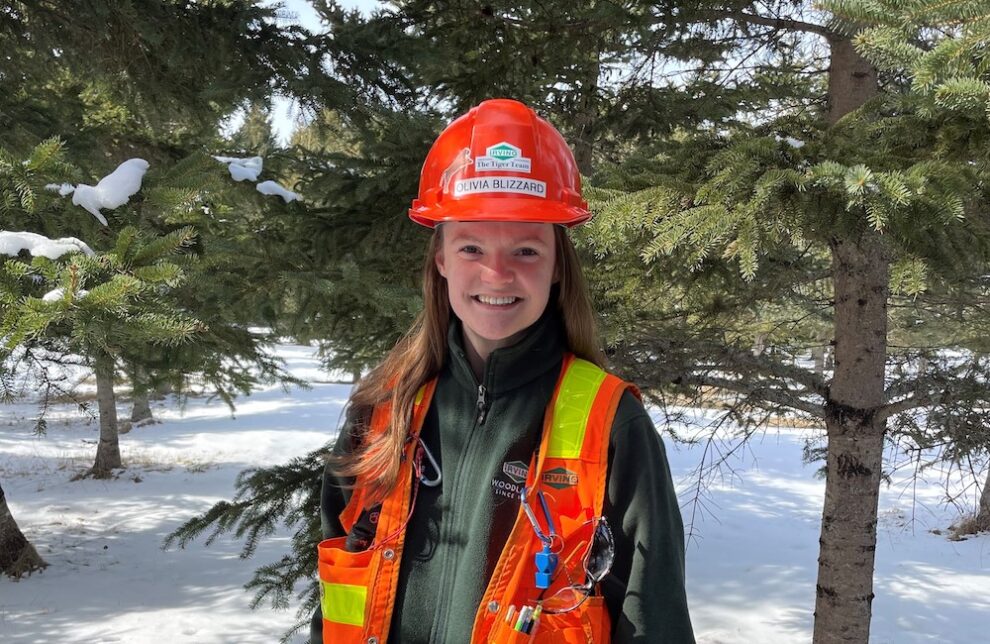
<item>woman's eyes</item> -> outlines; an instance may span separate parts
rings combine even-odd
[[[528,247],[524,247],[515,251],[514,254],[527,257],[534,257],[540,254],[536,249]],[[460,252],[472,255],[477,254],[482,254],[482,250],[478,247],[473,245],[468,245],[460,248],[459,251]]]

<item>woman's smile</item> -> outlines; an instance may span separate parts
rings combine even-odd
[[[510,296],[498,296],[476,295],[472,298],[481,304],[492,307],[496,309],[504,309],[521,301],[521,298]]]

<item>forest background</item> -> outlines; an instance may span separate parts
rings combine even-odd
[[[239,1],[85,0],[72,5],[26,0],[0,6],[0,229],[71,240],[61,252],[33,252],[19,236],[0,241],[0,326],[3,396],[16,398],[19,382],[42,380],[46,395],[73,395],[45,376],[50,365],[79,363],[95,373],[101,435],[88,477],[111,477],[123,467],[114,389],[126,385],[135,404],[131,424],[148,420],[148,396],[204,384],[229,404],[266,381],[297,382],[263,350],[278,338],[319,343],[326,367],[358,374],[373,365],[408,326],[421,303],[417,274],[427,236],[410,234],[406,213],[428,145],[447,121],[487,97],[508,96],[525,101],[556,124],[574,148],[596,219],[573,234],[585,260],[613,370],[638,383],[657,407],[714,406],[745,435],[782,416],[825,427],[828,448],[808,449],[807,459],[823,458],[826,481],[815,610],[814,641],[869,641],[877,510],[885,444],[985,476],[990,440],[987,433],[988,117],[990,113],[990,13],[983,0],[688,1],[389,2],[363,13],[329,2],[312,2],[323,29],[313,33],[275,6]],[[178,544],[216,530],[244,536],[249,551],[281,520],[295,527],[292,555],[259,570],[253,586],[278,605],[302,592],[304,611],[316,601],[312,547],[318,537],[316,506],[323,450],[278,467],[254,470],[241,478],[235,501],[220,504],[173,535]],[[90,185],[133,157],[149,162],[138,190],[96,217],[72,202]],[[0,492],[0,565],[18,577],[45,565],[11,515]],[[212,156],[263,157],[263,174],[302,197],[277,199]],[[287,142],[272,136],[272,97],[291,99],[300,120]],[[983,482],[983,497],[956,531],[990,529],[990,486]],[[46,430],[44,402],[35,428]]]

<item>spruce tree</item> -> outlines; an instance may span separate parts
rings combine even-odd
[[[26,156],[42,138],[61,135],[67,155],[78,169],[58,174],[58,181],[89,181],[83,172],[103,171],[111,160],[140,155],[164,173],[132,220],[110,218],[118,230],[129,222],[151,237],[169,234],[186,225],[197,225],[199,234],[190,256],[204,259],[205,249],[221,251],[217,257],[184,266],[209,272],[206,280],[194,275],[192,282],[218,288],[204,298],[191,289],[174,291],[180,307],[210,319],[210,329],[195,352],[172,347],[165,352],[147,351],[139,354],[127,369],[137,375],[141,360],[154,371],[142,371],[151,383],[168,381],[181,388],[185,374],[200,371],[230,405],[236,392],[248,392],[258,380],[283,379],[287,376],[260,348],[260,338],[246,330],[249,325],[272,324],[271,306],[264,302],[263,292],[241,279],[266,274],[264,244],[265,198],[250,189],[248,198],[231,199],[236,190],[225,170],[205,153],[219,151],[218,123],[239,106],[252,102],[258,106],[275,89],[285,86],[307,59],[301,29],[276,25],[273,10],[246,1],[193,3],[95,0],[74,5],[71,15],[48,3],[28,1],[14,3],[0,14],[0,42],[10,55],[1,62],[0,118],[11,125],[0,130],[0,145]],[[36,217],[30,231],[73,235],[110,242],[114,233],[100,228],[84,210],[69,207],[60,221]],[[223,359],[222,353],[252,362],[257,369]],[[235,207],[247,206],[243,215],[229,216]],[[238,278],[215,279],[229,271]]]
[[[836,1],[826,4],[850,30],[860,27],[854,40],[860,52],[879,67],[909,78],[913,94],[918,97],[918,109],[939,127],[944,142],[956,141],[956,145],[940,145],[942,155],[973,167],[985,179],[989,161],[986,151],[986,135],[990,105],[990,6],[976,0],[892,2],[888,0],[875,5],[852,1]],[[949,394],[948,390],[932,402],[933,407],[922,423],[911,415],[900,417],[897,429],[905,431],[919,448],[935,448],[944,459],[959,467],[977,458],[990,463],[990,443],[985,434],[990,422],[983,403],[986,375],[986,287],[980,270],[967,283],[968,289],[944,305],[939,327],[944,345],[964,349],[965,361],[944,355],[925,356],[925,366],[935,363],[928,378],[952,379],[964,386]],[[990,471],[988,467],[974,516],[956,526],[961,533],[990,529]]]
[[[820,317],[832,322],[835,370],[827,380],[794,360],[802,353],[798,334],[783,332],[770,341],[782,344],[783,352],[752,356],[750,333],[725,333],[740,325],[680,326],[691,330],[659,343],[646,331],[617,347],[618,356],[647,385],[686,384],[738,393],[743,404],[796,409],[823,419],[828,435],[826,495],[823,513],[814,641],[868,642],[877,505],[887,420],[913,408],[931,406],[942,396],[966,390],[971,381],[955,378],[937,384],[925,378],[905,378],[892,385],[885,381],[889,345],[891,288],[906,289],[920,281],[953,284],[987,263],[988,235],[985,207],[985,128],[970,114],[959,122],[931,101],[907,91],[904,68],[879,71],[854,48],[853,35],[862,26],[862,14],[852,24],[807,22],[796,16],[766,15],[753,8],[718,9],[716,13],[731,23],[762,24],[824,37],[829,65],[816,67],[822,81],[820,96],[794,96],[791,109],[766,105],[759,120],[693,130],[661,142],[645,164],[636,192],[600,193],[601,216],[588,232],[588,242],[602,254],[622,253],[615,244],[627,243],[630,232],[645,243],[636,249],[653,273],[670,276],[683,289],[701,285],[702,294],[690,294],[661,309],[665,326],[675,319],[688,323],[713,311],[728,317],[758,302],[761,315],[778,310],[777,326],[795,330]],[[726,264],[734,265],[744,284],[726,278]],[[669,288],[664,279],[653,279],[658,296]]]
[[[113,383],[116,359],[125,353],[138,354],[146,344],[179,344],[190,339],[203,326],[197,319],[179,312],[163,295],[183,279],[182,269],[169,258],[190,244],[195,234],[189,227],[153,239],[131,226],[123,228],[114,240],[112,248],[99,254],[90,249],[53,258],[29,253],[27,257],[6,260],[3,266],[5,293],[0,335],[8,352],[22,345],[33,345],[49,340],[63,341],[69,351],[84,356],[95,373],[100,414],[100,439],[92,474],[99,477],[110,476],[112,469],[121,467]],[[37,183],[59,159],[60,146],[55,141],[37,149],[33,157],[46,161],[22,164],[23,172],[11,158],[0,150],[0,198],[8,207],[14,201],[19,208],[5,208],[7,222],[65,218],[66,202],[43,197]]]
[[[87,0],[69,5],[28,0],[6,3],[0,12],[0,228],[9,232],[31,231],[52,238],[84,238],[96,252],[43,259],[24,252],[16,257],[0,256],[0,396],[5,402],[21,392],[20,381],[39,382],[43,393],[35,429],[44,433],[47,398],[62,386],[44,371],[47,364],[84,361],[95,369],[99,386],[101,438],[92,473],[102,476],[121,462],[114,427],[113,373],[123,364],[132,375],[135,392],[164,381],[187,393],[191,379],[216,390],[232,409],[236,394],[249,392],[261,381],[296,382],[264,348],[271,337],[261,337],[249,327],[273,323],[271,301],[247,279],[266,276],[266,199],[251,189],[248,197],[231,198],[230,177],[206,152],[219,152],[218,124],[246,102],[259,103],[319,62],[309,58],[302,29],[277,25],[273,10],[245,0],[203,1]],[[104,212],[111,225],[102,228],[90,214],[43,187],[47,183],[92,183],[119,162],[136,156],[151,162],[152,178],[126,208]],[[21,574],[44,565],[21,535],[3,503],[0,537],[4,573]],[[46,302],[41,296],[55,293],[60,286],[62,298]],[[211,293],[191,285],[215,286]]]

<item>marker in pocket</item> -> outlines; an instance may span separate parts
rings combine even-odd
[[[528,621],[529,617],[532,613],[532,608],[525,606],[520,611],[519,616],[514,628],[515,631],[521,632],[523,631],[523,627]]]
[[[513,605],[510,605],[505,617],[505,622],[512,624],[512,618],[517,608]]]
[[[542,606],[537,606],[535,610],[531,614],[528,623],[524,628],[524,632],[532,636],[535,635],[539,623],[539,619],[542,612]]]

